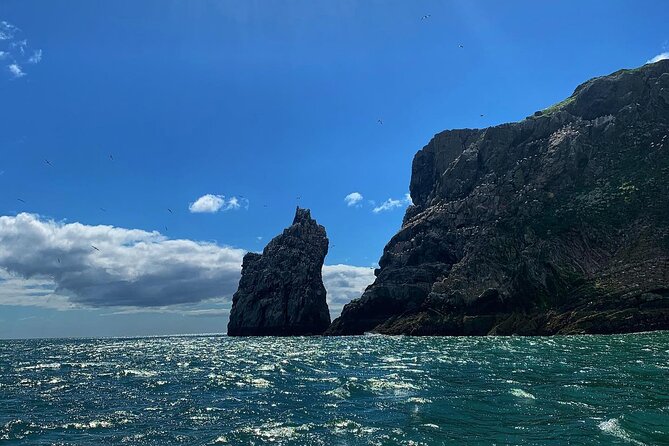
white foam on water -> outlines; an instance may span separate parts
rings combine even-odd
[[[131,376],[147,378],[148,377],[153,377],[158,375],[158,372],[152,371],[141,370],[133,369],[126,369],[122,371],[122,375],[125,376]]]
[[[620,425],[618,419],[614,418],[601,422],[597,425],[599,429],[608,434],[633,444],[641,446],[645,446],[645,443],[632,438]]]
[[[47,363],[43,364],[38,364],[30,366],[21,367],[16,369],[18,371],[37,370],[50,369],[54,370],[62,368],[61,367],[61,363]]]
[[[511,394],[519,398],[523,398],[535,400],[536,398],[535,396],[521,389],[520,389],[515,388],[511,390]]]
[[[264,426],[253,428],[249,427],[241,429],[242,432],[255,435],[257,437],[265,439],[271,442],[281,442],[284,440],[293,439],[302,433],[310,430],[310,426],[306,424],[298,426],[286,426],[281,423],[275,422],[262,425]]]
[[[416,397],[412,397],[408,399],[408,402],[412,403],[423,404],[432,403],[432,400],[428,399],[429,398]]]
[[[351,394],[348,390],[342,387],[338,387],[336,388],[325,392],[325,395],[332,396],[337,398],[344,399],[350,398]]]
[[[70,428],[85,430],[89,429],[108,428],[112,427],[113,425],[111,422],[103,420],[93,420],[87,423],[68,423],[61,426],[66,429],[72,429]]]
[[[345,419],[333,422],[333,432],[338,435],[348,433],[352,433],[359,436],[373,434],[379,430],[379,428],[365,426],[352,420]]]
[[[270,387],[271,383],[267,380],[263,378],[249,378],[251,379],[247,379],[246,383],[253,387],[260,388],[266,388]]]
[[[385,391],[389,390],[396,391],[400,391],[419,390],[419,388],[413,384],[401,380],[398,374],[394,373],[386,376],[383,378],[371,378],[367,380],[367,382],[372,390],[377,391]]]

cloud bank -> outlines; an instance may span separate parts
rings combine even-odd
[[[187,240],[170,240],[158,233],[107,226],[89,226],[78,223],[65,224],[51,220],[41,220],[38,216],[24,213],[14,217],[0,217],[0,268],[26,279],[50,279],[56,284],[52,294],[65,296],[73,303],[91,307],[120,306],[147,307],[199,302],[208,299],[230,295],[235,291],[244,250]]]
[[[227,199],[222,195],[207,194],[200,197],[194,202],[189,204],[189,211],[192,213],[215,213],[221,211],[236,210],[242,208],[240,207],[248,208],[248,200],[244,198],[238,198],[234,196],[228,199]]]
[[[360,297],[366,287],[370,285],[375,279],[373,268],[352,266],[350,265],[339,264],[335,265],[324,265],[322,272],[323,280],[327,293],[327,300],[330,313],[333,318],[339,315],[344,305],[354,299]]]
[[[16,216],[1,216],[0,222],[0,305],[29,305],[62,309],[86,307],[93,308],[116,307],[146,311],[178,311],[187,315],[224,314],[239,281],[242,260],[245,250],[216,244],[182,239],[169,239],[159,233],[104,225],[92,226],[76,223],[66,223],[42,218],[33,214],[22,213]],[[332,314],[338,314],[344,304],[359,295],[374,279],[372,269],[347,265],[325,265],[322,270]],[[209,301],[214,308],[203,308]]]

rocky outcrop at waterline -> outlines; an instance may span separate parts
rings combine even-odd
[[[248,253],[244,256],[241,277],[238,289],[234,295],[228,330],[229,336],[255,336],[262,335],[285,336],[314,335],[322,334],[331,322],[326,301],[326,291],[323,284],[321,271],[329,244],[324,227],[311,218],[310,211],[298,207],[292,224],[266,246],[262,254]]]
[[[436,135],[414,158],[410,188],[413,204],[407,211],[401,228],[384,249],[375,281],[360,298],[347,304],[326,334],[361,334],[368,331],[390,334],[439,335],[618,333],[669,328],[669,59],[632,70],[623,70],[581,84],[567,100],[516,123],[487,128],[446,131]]]

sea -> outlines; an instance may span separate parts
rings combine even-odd
[[[379,336],[286,338],[230,338],[223,335],[136,338],[0,340],[0,445],[669,445],[669,332],[605,336],[529,337],[400,337]]]

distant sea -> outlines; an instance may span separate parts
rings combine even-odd
[[[230,338],[223,336],[203,336],[113,339],[0,340],[0,444],[35,445],[395,445],[561,445],[669,445],[669,332],[610,336],[425,338],[372,336],[334,338]]]

